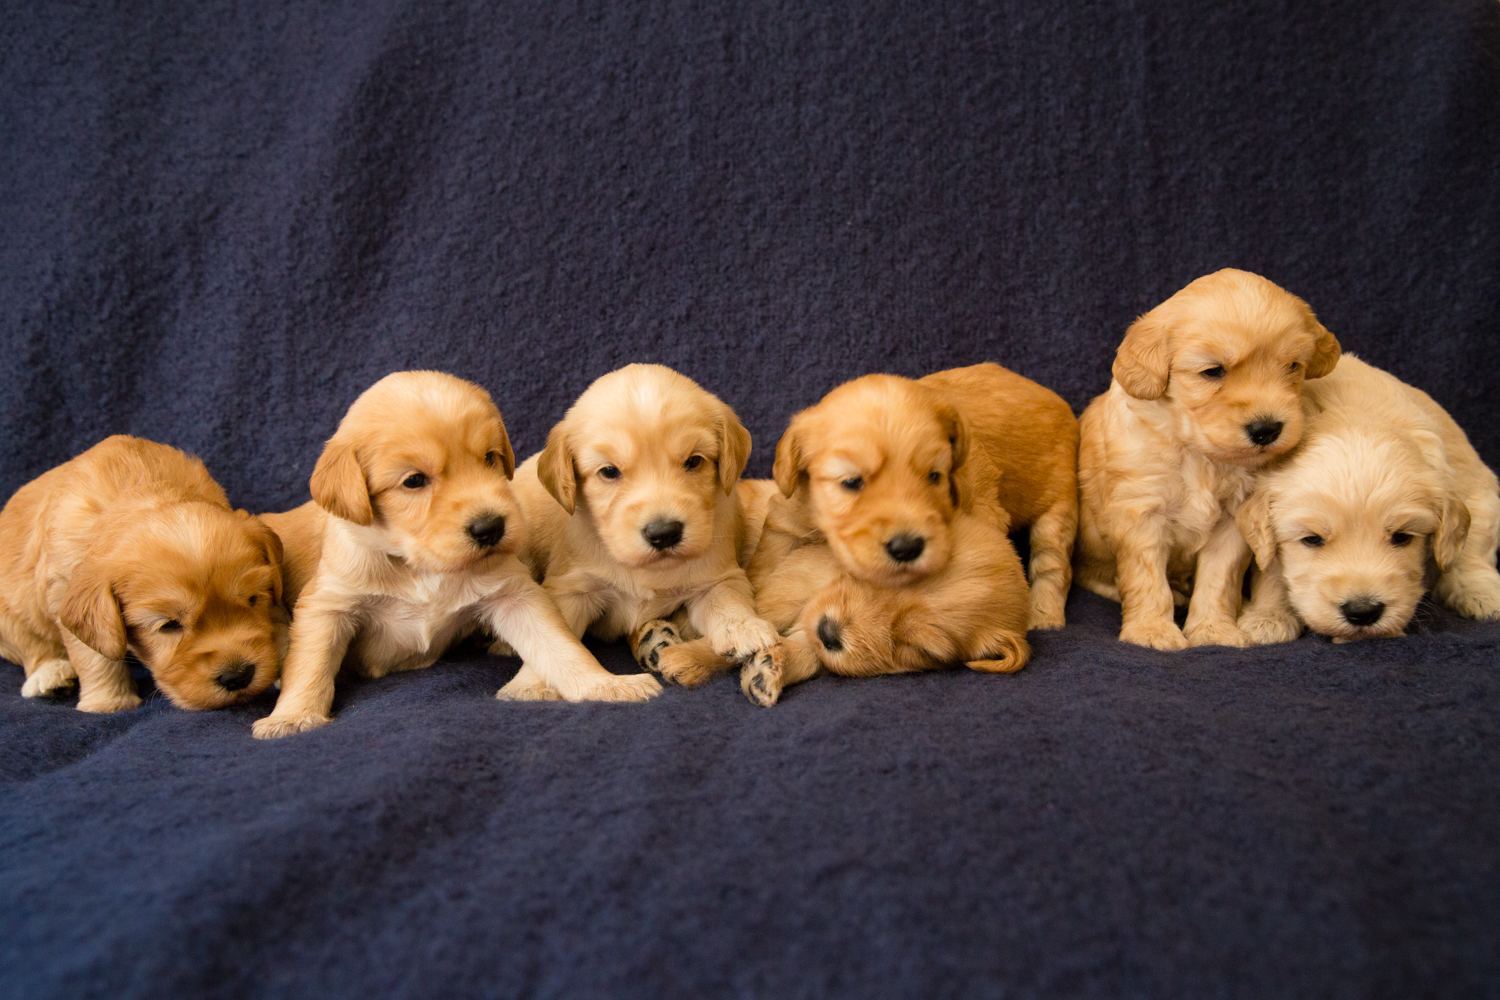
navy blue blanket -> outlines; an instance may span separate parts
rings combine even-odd
[[[1307,299],[1347,348],[1431,392],[1500,465],[1500,166],[1500,4],[1487,0],[925,4],[451,2],[6,2],[0,26],[0,494],[114,432],[135,433],[199,453],[238,505],[262,511],[300,504],[317,452],[354,396],[389,370],[432,366],[490,389],[525,456],[591,379],[630,360],[672,364],[736,407],[757,441],[749,472],[764,476],[787,416],[850,376],[997,361],[1055,388],[1079,408],[1107,385],[1114,348],[1130,320],[1200,274],[1228,265],[1260,272]],[[266,745],[248,733],[273,702],[197,715],[154,701],[104,719],[20,698],[21,669],[0,664],[0,995],[19,997],[1335,996],[1500,995],[1500,631],[1427,607],[1404,639],[1162,654],[1117,643],[1118,607],[1075,591],[1063,633],[1035,636],[1035,660],[1021,674],[813,680],[767,711],[750,706],[730,677],[641,706],[498,704],[491,696],[517,664],[465,648],[428,671],[342,688],[329,728]],[[623,648],[598,650],[612,670],[632,669]]]

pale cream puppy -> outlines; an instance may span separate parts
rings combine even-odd
[[[1245,646],[1251,641],[1236,625],[1243,578],[1251,557],[1233,516],[1251,489],[1254,470],[1294,447],[1302,431],[1302,384],[1331,372],[1341,353],[1337,339],[1319,323],[1306,303],[1260,276],[1228,268],[1196,280],[1133,323],[1116,354],[1111,389],[1093,401],[1080,419],[1080,521],[1074,576],[1083,587],[1122,603],[1122,641],[1168,650],[1211,644]],[[1174,600],[1189,604],[1184,630],[1173,620]]]
[[[1347,354],[1332,374],[1307,387],[1313,409],[1302,443],[1284,462],[1262,474],[1254,493],[1238,512],[1238,522],[1260,565],[1251,602],[1240,619],[1240,627],[1257,643],[1296,639],[1304,626],[1340,641],[1402,634],[1431,579],[1437,600],[1467,618],[1500,619],[1500,576],[1495,567],[1500,537],[1500,484],[1470,445],[1463,431],[1427,394]]]
[[[525,544],[525,521],[508,484],[515,462],[501,416],[483,388],[438,372],[401,372],[383,378],[356,400],[323,451],[309,483],[314,500],[291,512],[264,516],[286,545],[296,601],[280,696],[272,714],[253,725],[256,738],[275,738],[328,723],[336,676],[344,664],[370,677],[429,666],[453,643],[478,628],[503,638],[524,660],[523,670],[544,681],[553,695],[572,700],[642,701],[659,692],[660,684],[648,675],[612,676],[585,650],[514,553]]]
[[[718,654],[739,661],[778,644],[777,630],[756,615],[751,588],[741,562],[753,548],[752,527],[736,485],[750,453],[751,439],[729,406],[679,373],[658,365],[634,364],[600,377],[584,392],[549,435],[547,446],[517,469],[514,489],[528,519],[529,533],[523,556],[557,605],[574,636],[590,632],[606,641],[630,635],[638,657],[646,660],[665,643],[702,634]],[[529,696],[546,697],[545,679],[524,667],[512,684]],[[655,644],[647,649],[640,639],[650,631]],[[662,620],[679,612],[676,627]]]

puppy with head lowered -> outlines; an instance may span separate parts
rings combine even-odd
[[[1495,566],[1500,537],[1500,485],[1454,421],[1427,394],[1347,354],[1332,373],[1307,388],[1313,410],[1302,443],[1287,460],[1260,476],[1254,493],[1238,511],[1238,521],[1260,568],[1239,626],[1257,643],[1296,639],[1304,625],[1338,642],[1402,634],[1430,583],[1438,601],[1467,618],[1500,620],[1500,575]]]
[[[1075,569],[1080,585],[1122,603],[1122,641],[1168,650],[1211,644],[1245,646],[1250,640],[1235,623],[1250,554],[1233,517],[1252,487],[1253,471],[1295,446],[1303,428],[1303,381],[1327,376],[1339,359],[1339,343],[1302,300],[1257,275],[1227,268],[1196,280],[1132,324],[1115,357],[1111,388],[1093,401],[1082,416],[1079,459],[1080,523]],[[1191,592],[1185,628],[1176,626],[1172,609]]]
[[[558,610],[514,555],[525,543],[525,520],[509,488],[515,460],[500,414],[484,389],[444,373],[416,371],[387,375],[356,400],[325,447],[310,480],[313,500],[292,512],[264,516],[286,542],[298,593],[280,694],[274,711],[253,726],[257,738],[281,737],[328,723],[337,672],[345,665],[370,677],[429,666],[452,644],[477,629],[499,636],[524,659],[523,671],[545,680],[553,696],[573,700],[643,701],[660,691],[659,683],[649,675],[615,676],[603,669],[566,626]]]
[[[865,582],[887,587],[901,587],[943,569],[953,550],[950,527],[957,511],[971,512],[1030,530],[1031,628],[1061,628],[1071,576],[1071,556],[1077,522],[1077,423],[1067,403],[1049,390],[992,362],[932,374],[917,380],[890,375],[870,375],[845,383],[793,418],[778,446],[773,475],[786,501],[775,509],[801,512],[805,537],[820,533],[846,572]],[[755,560],[776,563],[797,543],[798,531],[777,531],[773,522]]]
[[[224,493],[199,461],[171,447],[123,435],[111,437],[19,489],[0,513],[0,653],[25,668],[25,696],[51,695],[78,684],[80,711],[113,712],[140,704],[124,658],[132,651],[151,672],[157,687],[179,708],[212,709],[246,701],[267,688],[278,676],[285,647],[287,618],[282,595],[282,546],[276,535],[257,518],[230,508]]]
[[[701,634],[721,656],[740,660],[777,644],[777,631],[755,614],[750,585],[740,561],[749,528],[736,486],[750,452],[751,438],[729,407],[689,379],[663,366],[634,364],[597,378],[552,430],[545,448],[517,469],[515,489],[531,528],[523,553],[576,636],[588,631],[606,640],[630,635],[637,658],[647,666],[660,645]],[[512,684],[518,697],[545,691],[544,679],[524,668]],[[683,609],[676,627],[662,620]],[[649,646],[640,640],[649,633],[655,642]]]

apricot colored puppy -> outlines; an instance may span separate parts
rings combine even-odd
[[[1081,586],[1122,603],[1122,641],[1173,651],[1191,645],[1247,645],[1251,639],[1235,624],[1250,552],[1235,523],[1235,512],[1251,490],[1254,470],[1294,447],[1303,431],[1303,382],[1332,372],[1341,352],[1337,339],[1320,324],[1306,303],[1258,275],[1227,269],[1198,279],[1134,322],[1117,352],[1110,389],[1091,403],[1081,418],[1079,469],[1081,514],[1075,573]],[[1184,602],[1191,591],[1185,630],[1173,620],[1174,601]]]
[[[287,635],[281,576],[282,547],[276,535],[256,518],[231,508],[223,491],[198,460],[165,445],[118,434],[20,488],[0,513],[0,653],[25,667],[24,696],[49,696],[78,683],[80,711],[115,712],[140,704],[124,657],[133,651],[172,703],[185,709],[213,709],[249,700],[277,678]]]
[[[1068,404],[1050,390],[993,363],[939,372],[916,381],[892,375],[869,375],[837,387],[815,406],[796,414],[778,445],[774,475],[782,493],[824,537],[844,570],[860,580],[888,587],[905,586],[945,567],[952,552],[950,526],[957,511],[969,511],[1030,530],[1031,628],[1061,628],[1071,576],[1071,555],[1077,524],[1076,461],[1079,429]],[[778,562],[795,543],[785,532],[768,536],[756,558]]]
[[[603,669],[567,628],[558,610],[514,555],[525,543],[525,521],[509,486],[515,459],[499,412],[484,389],[445,373],[421,371],[392,373],[356,399],[320,457],[309,483],[314,500],[290,512],[265,517],[288,544],[299,587],[281,693],[272,714],[254,724],[256,738],[275,738],[327,724],[341,664],[372,677],[429,666],[455,642],[479,628],[500,637],[524,659],[522,671],[544,679],[553,696],[574,700],[639,701],[659,693],[659,683],[648,675],[616,676]]]
[[[1282,463],[1261,475],[1256,490],[1238,512],[1238,522],[1260,565],[1251,600],[1238,624],[1256,643],[1296,639],[1305,626],[1338,642],[1402,634],[1431,579],[1436,599],[1464,617],[1500,620],[1500,576],[1495,567],[1500,537],[1500,483],[1471,446],[1461,428],[1427,394],[1346,353],[1334,371],[1305,390],[1314,409],[1299,447]]]

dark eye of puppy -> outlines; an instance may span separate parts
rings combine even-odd
[[[844,480],[840,483],[845,489],[853,492],[857,492],[862,489],[864,482],[863,478],[856,476]]]
[[[1300,362],[1295,361],[1288,364],[1288,372],[1295,373],[1301,368]]]
[[[254,594],[249,597],[248,602],[249,606],[253,607],[257,605],[259,594]]]
[[[622,474],[618,468],[613,466],[604,466],[598,470],[598,474],[604,479],[613,481],[619,479]]]
[[[410,475],[402,481],[402,486],[414,490],[423,488],[428,482],[428,478],[424,473],[417,472]]]
[[[1302,538],[1301,541],[1304,545],[1312,548],[1321,547],[1324,543],[1323,537],[1318,535],[1309,535]]]
[[[942,479],[942,474],[938,471],[931,471],[927,478],[929,483],[936,485],[941,483]]]
[[[1216,365],[1200,372],[1203,377],[1213,380],[1221,379],[1226,375],[1226,371],[1223,365]]]
[[[158,625],[158,631],[163,632],[174,633],[182,631],[182,625],[176,620],[167,620]]]
[[[1391,535],[1390,541],[1393,546],[1398,547],[1403,547],[1410,543],[1413,537],[1410,533],[1402,532],[1396,532]]]
[[[498,452],[492,450],[485,453],[484,460],[486,465],[492,467],[499,461],[499,457]]]
[[[689,471],[695,470],[702,464],[703,460],[702,456],[696,455],[691,455],[684,463],[684,468]]]

